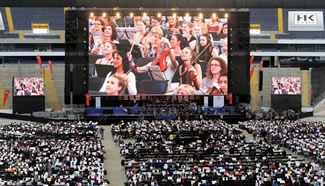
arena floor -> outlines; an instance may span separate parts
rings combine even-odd
[[[125,176],[124,171],[120,164],[121,158],[119,149],[116,145],[113,140],[113,136],[111,134],[111,126],[101,126],[105,129],[104,134],[104,141],[103,139],[104,148],[106,152],[104,158],[105,156],[104,165],[106,171],[107,169],[107,174],[105,178],[109,180],[110,181],[110,185],[117,186],[123,186],[126,181],[126,177]],[[312,117],[304,118],[300,120],[309,121],[325,121],[325,111],[323,112],[317,113]],[[2,126],[3,125],[9,124],[12,122],[22,122],[19,120],[4,119],[0,118],[0,122]],[[246,137],[248,140],[252,140],[252,136],[245,131],[243,131],[243,133]],[[304,159],[304,157],[298,155],[298,158],[300,158]]]

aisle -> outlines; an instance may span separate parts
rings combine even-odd
[[[119,154],[119,149],[115,144],[113,140],[113,138],[111,134],[111,126],[99,126],[104,128],[105,129],[104,134],[104,140],[103,142],[104,148],[106,152],[104,156],[106,158],[104,161],[104,167],[106,171],[107,169],[107,174],[104,179],[108,179],[110,181],[110,185],[113,186],[123,186],[126,181],[126,177],[125,176],[124,171],[122,171],[120,163],[121,159],[120,152]]]

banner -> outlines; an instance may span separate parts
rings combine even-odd
[[[224,96],[213,96],[213,107],[216,108],[220,108],[224,107]]]
[[[260,61],[259,71],[261,71],[261,70],[263,66],[263,60]]]
[[[253,62],[255,57],[253,56],[251,56],[250,59],[250,68]]]
[[[204,96],[204,107],[207,108],[208,106],[208,96]]]
[[[86,96],[86,105],[88,108],[90,104],[89,99],[89,93],[87,93]]]
[[[3,106],[5,106],[6,102],[10,92],[10,90],[5,90],[3,102]]]
[[[53,70],[52,61],[50,60],[48,60],[48,62],[50,69],[50,70],[53,75]]]
[[[41,71],[42,69],[42,63],[41,58],[38,54],[38,56],[36,56],[36,58],[40,66]]]
[[[44,78],[45,78],[45,68],[43,67],[42,73]]]
[[[288,11],[288,31],[324,31],[324,22],[323,11]]]
[[[229,93],[229,104],[232,105],[233,104],[233,100],[232,93]]]
[[[252,77],[255,70],[254,67],[253,67],[250,72],[250,81]]]
[[[96,108],[101,108],[101,97],[97,97],[96,96],[95,101]],[[88,94],[88,96],[89,96],[89,95]],[[89,101],[88,100],[88,102],[89,102]]]

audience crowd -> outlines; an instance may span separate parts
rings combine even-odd
[[[150,121],[142,120],[140,121],[126,122],[122,121],[112,126],[112,133],[116,142],[120,147],[120,152],[122,156],[121,165],[124,166],[127,179],[127,185],[233,185],[237,184],[242,185],[316,185],[324,182],[324,172],[320,169],[316,163],[308,163],[298,159],[289,154],[278,146],[273,148],[269,142],[260,138],[257,140],[247,140],[241,132],[232,125],[228,124],[223,121],[219,120],[167,121]],[[123,143],[128,138],[135,139],[134,142]]]
[[[91,122],[87,123],[67,122],[53,122],[45,124],[41,123],[25,123],[15,123],[1,126],[0,129],[0,185],[100,185],[104,184],[104,154],[103,145],[99,138],[99,129],[96,123]]]
[[[256,131],[261,137],[265,137],[272,143],[277,143],[289,148],[295,153],[303,155],[312,159],[319,163],[325,165],[325,123],[317,121],[317,122],[308,121],[292,120],[270,120],[272,121],[264,120],[252,120],[250,121],[242,122],[241,125],[249,131]]]

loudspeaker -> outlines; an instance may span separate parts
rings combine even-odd
[[[262,91],[263,85],[263,71],[260,71],[259,74],[259,91]]]

